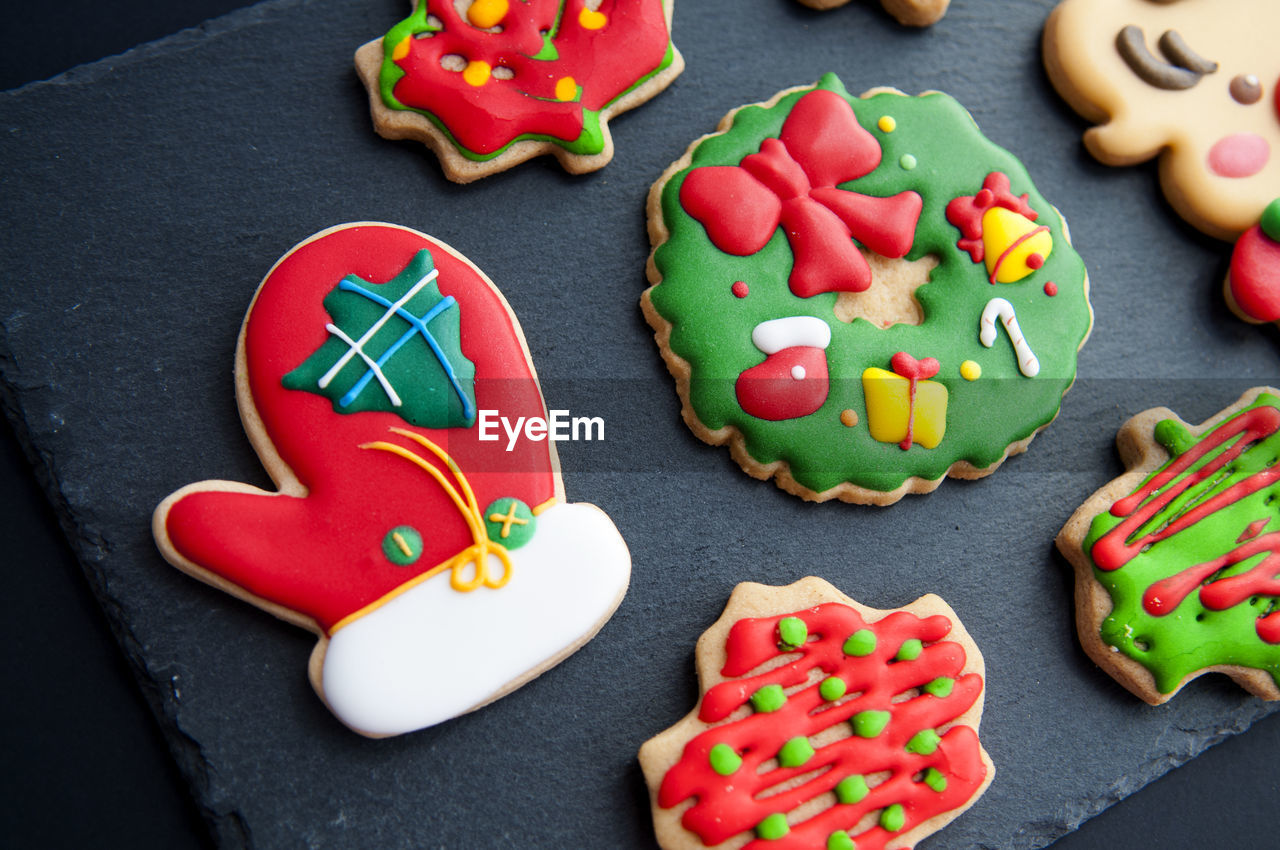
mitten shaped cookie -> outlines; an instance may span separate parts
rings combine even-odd
[[[478,268],[444,244],[407,228],[369,223],[333,227],[296,246],[269,271],[249,308],[236,350],[236,392],[245,429],[277,492],[229,481],[204,481],[184,487],[161,502],[152,525],[160,550],[175,567],[321,636],[309,665],[312,685],[341,721],[362,734],[384,737],[432,725],[498,698],[566,657],[592,637],[616,608],[629,582],[630,554],[607,515],[588,504],[566,504],[553,442],[500,439],[477,426],[488,410],[510,419],[547,416],[520,326],[499,292]]]

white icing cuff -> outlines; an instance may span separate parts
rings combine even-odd
[[[825,321],[813,316],[794,316],[765,321],[756,326],[752,333],[752,342],[763,353],[770,355],[790,347],[802,346],[826,349],[831,342],[831,330]]]
[[[591,638],[618,607],[630,580],[630,552],[608,516],[592,504],[557,504],[537,516],[537,532],[528,544],[510,552],[513,575],[505,587],[461,592],[452,589],[448,572],[437,574],[334,633],[328,641],[317,689],[338,718],[353,729],[372,735],[395,735],[431,726],[480,706],[554,664]],[[500,576],[504,567],[491,555],[491,575]]]

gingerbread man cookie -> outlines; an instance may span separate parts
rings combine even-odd
[[[571,174],[601,169],[614,155],[609,119],[650,99],[673,81],[683,69],[683,61],[670,38],[673,0],[416,0],[413,13],[380,39],[367,43],[356,52],[356,69],[368,89],[375,130],[385,138],[420,140],[438,154],[448,179],[465,184],[542,154],[552,153]]]
[[[1166,408],[1154,408],[1131,418],[1117,435],[1117,445],[1128,472],[1099,490],[1072,516],[1057,538],[1058,547],[1076,569],[1077,625],[1081,643],[1092,659],[1132,692],[1153,705],[1168,701],[1189,681],[1207,672],[1224,672],[1251,693],[1268,700],[1280,699],[1280,502],[1280,465],[1280,391],[1257,387],[1198,427],[1187,424]]]
[[[1085,133],[1085,143],[1095,157],[1109,165],[1130,165],[1160,156],[1160,178],[1166,196],[1181,216],[1208,234],[1230,241],[1257,222],[1265,206],[1280,194],[1280,5],[1271,0],[1065,0],[1050,14],[1044,34],[1044,62],[1055,87],[1077,112],[1098,125]]]
[[[723,615],[697,642],[697,669],[702,697],[699,708],[642,746],[639,757],[651,794],[656,834],[664,850],[696,850],[712,846],[829,850],[907,848],[946,825],[975,803],[994,778],[994,766],[977,738],[985,693],[982,655],[949,606],[935,595],[924,596],[902,609],[883,611],[862,606],[822,579],[810,578],[779,588],[744,582],[735,588]]]
[[[883,7],[902,24],[910,26],[929,26],[941,19],[949,6],[951,0],[881,0]],[[847,4],[850,0],[799,0],[805,5],[818,10],[833,9]]]
[[[343,723],[370,737],[393,735],[436,724],[502,696],[567,657],[596,633],[620,602],[629,581],[630,554],[610,519],[593,505],[566,503],[553,442],[523,439],[511,445],[476,426],[487,410],[509,417],[545,416],[545,407],[522,332],[504,298],[481,271],[446,245],[408,228],[367,222],[330,228],[295,247],[268,272],[248,310],[236,350],[236,392],[246,433],[278,490],[268,491],[236,482],[204,480],[166,497],[154,514],[153,531],[162,554],[180,570],[320,635],[309,668],[314,689]]]
[[[1091,327],[1087,274],[1056,209],[1037,193],[1021,163],[982,135],[964,108],[941,92],[912,97],[887,89],[852,98],[832,74],[815,85],[784,91],[767,103],[734,110],[722,121],[718,133],[696,141],[651,189],[648,208],[652,252],[642,306],[682,399],[685,420],[703,441],[730,445],[733,457],[746,471],[807,499],[884,504],[937,487],[946,476],[976,478],[990,473],[1054,419],[1075,374],[1076,355]]]

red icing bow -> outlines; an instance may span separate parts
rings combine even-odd
[[[866,176],[881,163],[881,149],[875,138],[860,126],[848,101],[831,91],[816,90],[799,99],[787,119],[778,138],[765,138],[759,152],[744,157],[739,166],[709,166],[692,169],[681,186],[680,201],[684,209],[705,227],[713,244],[721,251],[742,257],[761,251],[781,225],[796,259],[788,281],[793,294],[806,298],[827,291],[863,291],[871,285],[871,269],[851,239],[856,239],[877,254],[899,259],[911,249],[923,199],[912,190],[885,199],[836,188],[837,184]]]

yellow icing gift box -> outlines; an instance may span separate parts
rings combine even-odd
[[[876,441],[888,443],[901,443],[907,438],[909,416],[911,407],[910,380],[887,370],[871,367],[863,371],[862,378],[870,434]],[[914,419],[912,426],[912,443],[931,450],[940,443],[945,435],[948,391],[944,384],[928,380],[917,380],[916,385]]]

